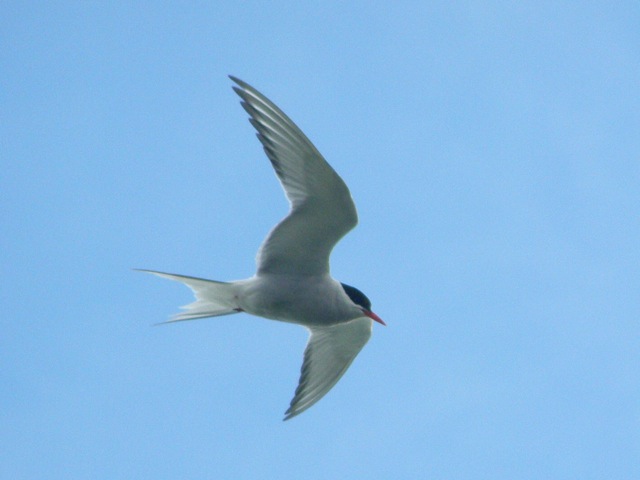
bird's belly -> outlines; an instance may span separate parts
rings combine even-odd
[[[241,307],[245,312],[270,319],[300,324],[310,326],[328,325],[345,322],[354,318],[353,311],[345,305],[339,284],[328,277],[307,277],[303,278],[280,275],[272,275],[265,278],[257,277],[246,289],[239,302]]]

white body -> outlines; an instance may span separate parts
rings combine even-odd
[[[333,325],[357,318],[362,317],[362,310],[356,307],[346,294],[339,283],[328,275],[307,276],[302,282],[299,276],[283,274],[262,274],[234,284],[238,287],[237,296],[237,306],[247,313],[271,319],[304,325],[309,327]]]

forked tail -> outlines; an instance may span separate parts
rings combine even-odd
[[[183,283],[189,287],[195,295],[196,301],[182,307],[185,311],[172,316],[167,322],[172,322],[189,320],[233,314],[243,311],[237,307],[235,300],[235,285],[232,283],[221,282],[186,276],[142,269],[135,270],[150,273],[165,278]]]

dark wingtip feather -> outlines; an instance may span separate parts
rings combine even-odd
[[[247,84],[238,78],[232,75],[228,75],[229,78],[234,82],[244,88]],[[235,89],[236,89],[236,87],[232,87]]]

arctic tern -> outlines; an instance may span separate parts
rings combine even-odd
[[[386,325],[372,310],[370,300],[358,289],[335,280],[330,276],[329,259],[331,251],[340,239],[357,225],[357,212],[348,187],[299,128],[272,102],[254,88],[231,75],[234,91],[241,97],[241,104],[246,111],[290,203],[290,210],[287,216],[271,230],[259,249],[256,260],[258,272],[249,279],[230,282],[222,282],[193,277],[148,270],[143,271],[186,284],[193,291],[196,301],[183,307],[184,311],[172,317],[169,322],[198,319],[244,312],[258,316],[305,326],[311,332],[304,354],[299,383],[283,420],[288,420],[314,405],[338,382],[371,336],[373,321]]]

